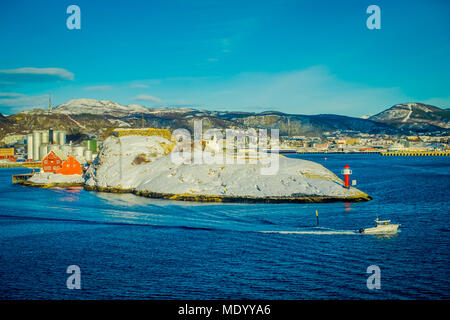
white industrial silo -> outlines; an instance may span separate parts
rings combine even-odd
[[[58,140],[58,144],[62,145],[66,144],[66,132],[64,131],[59,131],[58,135],[59,139]]]
[[[32,160],[33,158],[33,134],[28,134],[27,137],[27,158]]]
[[[60,146],[58,145],[52,144],[54,145],[48,145],[47,150],[48,152],[53,151],[60,151]]]
[[[61,150],[65,155],[70,156],[68,155],[72,154],[72,146],[70,145],[63,145],[61,146]]]
[[[91,162],[92,160],[92,151],[88,149],[87,148],[84,152],[84,157],[87,162]]]
[[[47,144],[41,144],[39,148],[39,160],[41,160],[48,154],[47,149]]]
[[[39,131],[33,131],[33,160],[39,160],[39,150],[41,143],[41,132]]]
[[[84,152],[85,148],[84,146],[74,146],[72,152],[73,150],[73,155],[76,157],[82,157],[84,156]]]
[[[53,140],[53,144],[58,144],[59,137],[58,132],[58,131],[53,130],[52,135]]]
[[[42,132],[42,136],[41,143],[44,144],[48,144],[49,142],[49,132],[50,131],[46,130]]]

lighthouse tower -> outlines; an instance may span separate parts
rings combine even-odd
[[[346,188],[350,188],[350,176],[352,173],[352,171],[348,165],[345,165],[344,170],[343,168],[342,173],[344,176],[344,183],[345,181],[344,187]]]

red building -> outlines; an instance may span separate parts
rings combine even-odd
[[[82,174],[82,167],[80,163],[71,155],[62,163],[62,168],[56,171],[56,173],[66,175]]]
[[[42,163],[42,167],[44,172],[51,172],[55,173],[58,170],[62,168],[62,164],[63,160],[60,155],[57,155],[55,151],[51,151],[43,158]]]
[[[58,152],[50,151],[42,161],[42,167],[44,172],[51,172],[65,175],[82,174],[82,168],[80,163],[71,155],[68,157]]]

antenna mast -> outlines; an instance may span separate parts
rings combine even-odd
[[[143,112],[141,113],[141,117],[142,121],[141,119],[141,125],[143,129],[145,126],[145,121]]]

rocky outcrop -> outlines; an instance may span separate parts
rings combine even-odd
[[[342,201],[366,201],[371,199],[367,194],[355,188],[344,188],[342,180],[321,165],[314,162],[270,155],[275,162],[278,169],[268,174],[262,173],[274,164],[267,161],[222,163],[201,164],[173,162],[173,142],[158,136],[125,136],[120,138],[112,137],[106,140],[102,149],[88,170],[86,176],[86,189],[111,192],[129,192],[146,197],[193,201],[242,202],[319,202]],[[269,157],[267,154],[259,157]]]

